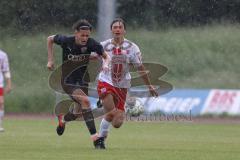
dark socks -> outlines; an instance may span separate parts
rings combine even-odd
[[[77,119],[77,116],[70,112],[68,112],[64,117],[64,119],[66,122],[73,121]]]
[[[87,127],[91,135],[97,134],[96,133],[96,129],[94,119],[93,114],[91,109],[82,109],[82,114],[85,121]]]

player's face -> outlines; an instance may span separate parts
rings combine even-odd
[[[82,30],[80,29],[79,31],[75,31],[75,39],[77,44],[86,45],[91,32],[90,30]]]
[[[112,28],[112,33],[114,38],[119,38],[123,37],[125,33],[125,29],[123,23],[121,22],[115,22],[112,26],[111,30]]]

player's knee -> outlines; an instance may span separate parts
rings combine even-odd
[[[87,97],[82,97],[81,101],[80,99],[82,106],[84,106],[86,108],[90,108],[90,102]]]
[[[113,121],[115,122],[111,125],[115,128],[120,128],[122,126],[123,122],[124,121]]]
[[[73,95],[72,96],[73,100],[78,103],[81,103],[81,100],[79,96]]]
[[[90,106],[90,102],[86,96],[73,96],[74,100],[78,103],[79,103],[85,108],[89,108]]]
[[[113,120],[114,115],[111,113],[106,113],[104,118],[109,122],[112,122]]]
[[[124,121],[124,118],[121,116],[116,116],[118,117],[114,117],[112,123],[113,127],[116,128],[120,128],[122,125]]]

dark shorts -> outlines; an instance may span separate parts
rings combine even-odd
[[[61,83],[62,87],[66,94],[68,94],[72,99],[72,93],[75,91],[73,90],[80,89],[88,96],[88,82],[84,82],[82,81],[84,80],[73,77],[68,77],[64,79],[62,77]]]

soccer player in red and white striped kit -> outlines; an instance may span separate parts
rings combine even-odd
[[[2,125],[4,114],[4,94],[8,93],[10,92],[12,87],[11,84],[11,77],[9,65],[8,57],[6,53],[1,50],[0,51],[0,132],[3,132],[4,130],[3,126]],[[6,83],[5,88],[4,86],[4,78]]]
[[[149,78],[142,63],[141,53],[139,47],[134,43],[123,37],[126,32],[126,27],[125,23],[120,17],[112,21],[110,28],[113,36],[113,38],[107,40],[102,42],[101,43],[105,51],[110,58],[109,68],[108,72],[100,72],[98,80],[98,93],[105,111],[107,112],[101,122],[99,133],[99,138],[102,142],[101,149],[105,149],[104,141],[108,135],[110,125],[118,129],[123,124],[125,113],[125,109],[124,107],[126,99],[127,91],[131,85],[131,76],[129,72],[129,66],[133,64],[140,74],[144,82],[148,87],[151,96],[157,97],[158,95],[153,85],[151,85]]]

